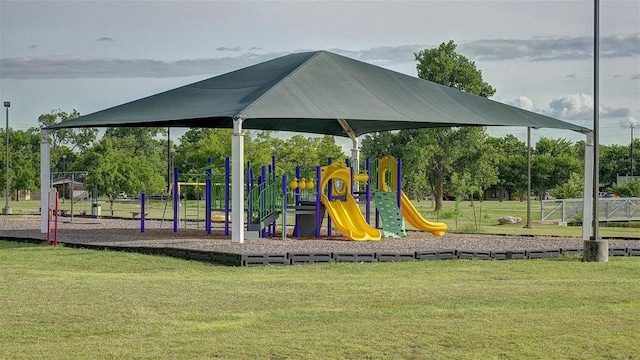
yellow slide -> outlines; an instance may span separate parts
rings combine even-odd
[[[446,223],[436,222],[432,222],[424,219],[409,199],[404,192],[402,192],[401,199],[401,212],[404,218],[413,226],[418,229],[432,233],[433,235],[440,236],[444,235],[448,229]]]
[[[321,201],[325,207],[334,225],[342,235],[352,240],[359,241],[375,241],[380,240],[382,234],[379,230],[372,227],[366,222],[354,197],[347,191],[346,197],[346,201],[335,200],[329,201],[328,197],[322,192]],[[349,169],[336,163],[322,168],[322,183],[318,190],[322,190],[330,179],[337,179],[342,180],[347,187],[350,185],[351,178]]]

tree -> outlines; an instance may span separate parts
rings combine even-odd
[[[612,184],[617,182],[617,175],[630,174],[630,150],[628,145],[600,145],[600,157],[599,178],[601,183],[608,184]]]
[[[87,186],[96,187],[100,193],[110,195],[112,207],[114,197],[118,192],[135,193],[143,192],[152,194],[161,192],[165,186],[164,175],[153,167],[151,162],[144,156],[133,156],[129,150],[116,147],[112,138],[104,136],[94,148],[85,152],[80,160],[83,166],[88,170]]]
[[[499,200],[502,200],[504,191],[508,194],[508,200],[516,192],[523,194],[527,186],[527,148],[526,144],[518,139],[513,135],[509,134],[503,138],[496,138],[490,137],[487,141],[489,145],[496,151],[497,169],[499,176],[497,184],[498,196]]]
[[[111,138],[114,146],[120,149],[128,151],[134,156],[144,156],[150,158],[156,158],[160,153],[164,154],[165,149],[159,149],[160,140],[156,137],[166,135],[166,131],[164,128],[148,127],[136,127],[132,128],[128,127],[126,128],[110,128],[105,131],[104,137]]]
[[[436,49],[426,49],[414,54],[415,59],[418,63],[417,70],[419,78],[431,81],[463,91],[487,98],[494,95],[496,90],[482,79],[482,72],[476,68],[475,62],[471,61],[464,56],[455,52],[457,46],[452,39],[447,43],[443,43]]]
[[[564,199],[581,198],[583,197],[584,181],[583,176],[577,173],[572,173],[567,181],[561,184],[554,188],[549,191],[550,195],[558,199]]]
[[[344,160],[345,156],[341,149],[335,142],[335,137],[328,135],[317,137],[306,137],[302,135],[295,135],[286,139],[275,136],[274,131],[261,131],[254,135],[246,131],[244,151],[246,155],[246,159],[256,171],[262,166],[268,166],[271,162],[271,157],[276,156],[276,175],[293,174],[296,166],[309,169],[325,164],[329,157],[339,160]],[[212,158],[213,164],[222,163],[231,152],[231,130],[225,129],[191,129],[184,134],[176,151],[176,164],[182,172],[196,172],[207,164],[207,159]]]
[[[176,148],[175,158],[175,165],[179,168],[181,173],[198,173],[202,167],[207,166],[210,157],[213,164],[223,164],[226,157],[230,156],[231,150],[231,140],[232,130],[228,129],[198,128],[194,128],[187,131],[180,139],[179,144]]]
[[[636,179],[634,180],[630,180],[625,182],[621,184],[615,184],[608,190],[621,197],[640,197],[640,179]]]
[[[536,144],[532,161],[532,182],[537,188],[537,192],[540,199],[543,200],[547,190],[554,188],[568,181],[573,173],[581,174],[582,170],[582,161],[577,155],[576,148],[569,140],[563,139],[553,139],[542,137]]]
[[[484,97],[490,97],[497,91],[482,79],[482,72],[476,68],[475,62],[455,52],[457,46],[452,40],[447,43],[442,43],[438,48],[426,49],[414,54],[415,59],[418,63],[416,67],[420,78],[442,84],[466,92]],[[469,146],[458,141],[466,137],[475,130],[467,130],[470,128],[435,128],[431,129],[417,130],[422,138],[426,140],[430,138],[426,143],[431,144],[432,153],[426,160],[434,173],[431,180],[436,201],[435,211],[442,209],[442,201],[444,190],[444,184],[447,174],[451,171],[451,167]],[[484,128],[479,131],[484,132]]]
[[[37,190],[39,183],[39,153],[40,136],[39,131],[35,128],[31,128],[25,131],[10,129],[9,133],[10,159],[10,181],[9,188],[10,192],[28,190],[33,191]],[[0,175],[0,187],[5,190],[6,174],[7,167],[5,163],[5,156],[3,155],[0,160],[1,168]],[[3,140],[0,148],[2,151],[0,153],[5,154],[5,143]],[[0,132],[0,138],[5,139],[4,128]],[[17,201],[20,196],[13,196]]]
[[[321,166],[327,163],[328,158],[332,158],[335,161],[343,161],[346,157],[341,148],[336,144],[333,136],[327,135],[320,137],[306,137],[302,135],[295,135],[285,141],[281,139],[273,138],[271,144],[273,150],[272,154],[276,157],[276,163],[278,174],[284,174],[293,175],[295,171],[296,166],[308,171],[314,171],[317,166]]]
[[[57,168],[62,155],[60,150],[62,146],[68,147],[69,151],[84,151],[92,146],[96,139],[98,134],[98,129],[92,128],[83,128],[79,129],[60,129],[50,132],[49,137],[49,142],[51,146],[51,160],[55,163]],[[81,115],[75,108],[69,113],[60,109],[56,109],[47,114],[43,114],[38,117],[38,123],[44,127],[77,118]]]

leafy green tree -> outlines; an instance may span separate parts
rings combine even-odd
[[[306,137],[302,135],[295,135],[287,139],[275,136],[275,131],[261,131],[256,133],[246,132],[245,141],[245,160],[251,164],[255,172],[262,166],[268,166],[271,162],[272,155],[276,157],[276,171],[277,175],[292,174],[298,165],[304,168],[314,168],[319,165],[324,165],[329,157],[339,160],[344,160],[345,156],[341,148],[336,144],[333,136],[326,135],[321,137]],[[176,163],[181,172],[198,172],[200,168],[206,165],[208,158],[212,158],[213,163],[222,163],[226,157],[231,155],[231,130],[223,129],[190,129],[181,138],[175,155]]]
[[[231,153],[231,140],[232,130],[228,129],[198,128],[188,130],[180,139],[179,143],[176,147],[175,160],[175,164],[179,169],[181,173],[199,173],[201,168],[207,166],[210,157],[213,164],[223,164],[226,157],[229,157]]]
[[[455,52],[457,46],[452,40],[447,43],[442,43],[438,48],[426,49],[414,54],[417,65],[418,76],[423,79],[439,83],[453,88],[484,97],[490,97],[497,91],[482,79],[482,72],[476,68],[475,62]],[[433,189],[436,202],[435,211],[442,209],[442,202],[444,191],[444,185],[447,175],[451,171],[451,167],[469,146],[469,144],[458,144],[459,139],[465,139],[471,132],[479,130],[469,130],[469,128],[435,128],[416,131],[423,133],[424,144],[430,144],[431,154],[426,160],[434,173],[429,179]]]
[[[101,141],[105,144],[105,140],[114,149],[119,150],[131,157],[136,158],[148,164],[151,169],[159,176],[165,178],[164,182],[166,188],[167,178],[167,154],[166,129],[162,128],[137,127],[135,128],[111,128],[107,129]],[[121,191],[130,191],[122,189]],[[138,190],[133,193],[141,191],[142,190]]]
[[[630,173],[630,150],[629,145],[600,145],[600,155],[599,170],[600,182],[604,184],[614,184],[617,180],[617,175],[625,175]]]
[[[61,168],[62,156],[63,151],[67,155],[71,152],[80,151],[84,151],[91,147],[96,140],[98,133],[98,129],[92,128],[81,128],[79,129],[60,129],[50,132],[49,138],[49,142],[51,146],[51,161],[55,164],[54,168]],[[41,114],[38,119],[39,125],[43,127],[70,120],[79,117],[80,113],[74,109],[69,113],[60,109],[56,109],[47,114]],[[63,150],[63,147],[67,147],[67,151]]]
[[[584,180],[582,175],[576,172],[573,172],[567,181],[550,190],[549,193],[552,196],[559,199],[583,198]]]
[[[608,190],[621,197],[640,197],[640,178],[635,180],[630,180],[624,183],[620,184],[614,184]]]
[[[336,161],[343,161],[346,157],[341,148],[336,144],[333,136],[326,135],[322,137],[306,137],[302,135],[295,135],[285,141],[280,139],[273,139],[272,146],[274,156],[276,156],[276,165],[279,174],[287,174],[292,175],[297,165],[303,169],[311,171],[315,169],[315,167],[325,165],[329,157]]]
[[[80,160],[83,166],[88,170],[87,183],[88,187],[96,187],[100,193],[109,195],[113,206],[113,200],[116,194],[121,191],[131,194],[143,192],[151,194],[162,192],[166,185],[164,177],[144,156],[132,156],[129,150],[116,147],[111,137],[105,137],[92,149],[87,151]]]
[[[9,134],[10,170],[9,191],[14,194],[14,199],[19,199],[16,192],[25,190],[34,191],[38,189],[39,183],[39,156],[40,136],[39,131],[35,128],[31,128],[25,131],[9,129]],[[7,170],[5,152],[5,139],[4,128],[0,132],[0,138],[4,140],[0,146],[2,155],[0,161],[0,185],[4,194]]]
[[[438,48],[421,50],[413,55],[417,63],[418,77],[473,94],[487,98],[494,95],[496,91],[493,87],[483,80],[481,70],[477,69],[475,63],[464,56],[456,53],[457,46],[452,39],[447,43],[441,43]]]
[[[387,155],[391,155],[397,157],[402,157],[404,144],[400,144],[399,138],[396,133],[393,133],[389,131],[383,131],[365,135],[361,143],[361,152],[366,158],[375,159],[379,159]]]
[[[152,159],[157,158],[160,153],[164,153],[166,149],[160,149],[159,147],[161,140],[157,137],[162,136],[166,136],[166,129],[153,127],[135,127],[131,128],[110,128],[105,131],[104,137],[111,139],[115,147],[129,152],[134,156],[143,156]]]
[[[496,151],[497,169],[499,175],[497,184],[496,184],[499,200],[501,201],[505,192],[508,194],[508,200],[515,192],[523,194],[527,186],[527,168],[526,164],[527,150],[526,144],[518,139],[513,135],[509,134],[503,138],[491,137],[487,140],[489,145]]]
[[[245,160],[249,162],[253,166],[259,166],[266,165],[271,163],[271,159],[274,154],[274,143],[282,140],[274,138],[275,131],[259,131],[255,133],[247,133],[245,140]],[[279,175],[282,175],[282,171],[278,169],[281,165],[276,164],[276,170]]]
[[[573,173],[581,174],[582,170],[582,160],[577,157],[576,148],[569,140],[563,139],[553,139],[542,137],[536,144],[534,154],[532,158],[532,183],[536,186],[538,195],[541,200],[544,199],[544,194],[546,194],[546,190],[554,188],[568,181]]]
[[[454,208],[455,222],[456,231],[458,228],[458,223],[460,212],[460,205],[464,195],[472,192],[473,184],[472,185],[471,175],[467,172],[457,172],[452,174],[449,183],[449,188],[451,192],[455,197],[455,204]]]
[[[362,141],[361,150],[364,159],[368,158],[373,161],[388,155],[403,159],[403,189],[415,199],[419,199],[431,193],[431,187],[427,181],[428,176],[431,172],[424,160],[428,155],[431,150],[419,141],[414,141],[415,136],[416,138],[421,133],[416,130],[403,130],[405,131],[395,132],[384,131],[366,135]]]

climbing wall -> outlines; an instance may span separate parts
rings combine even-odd
[[[397,201],[396,192],[392,191],[393,192],[376,191],[374,194],[375,205],[381,217],[383,226],[382,227],[384,237],[406,237],[406,232],[404,223],[404,219],[397,205]]]

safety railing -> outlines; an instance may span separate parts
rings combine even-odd
[[[640,221],[640,198],[600,198],[598,201],[598,217],[599,221]],[[558,199],[556,200],[547,200],[541,201],[541,219],[544,221],[557,221],[568,222],[572,220],[581,220],[583,211],[583,199]]]

